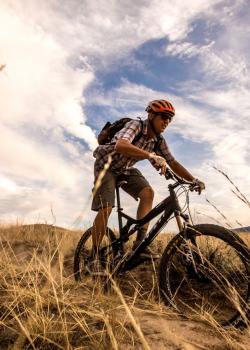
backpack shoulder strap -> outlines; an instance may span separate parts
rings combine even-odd
[[[132,142],[132,144],[134,144],[141,138],[143,129],[143,121],[139,116],[140,126],[140,132],[137,134]]]
[[[154,149],[153,149],[155,153],[157,150],[161,153],[160,149],[159,151],[159,146],[163,139],[163,136],[159,135],[157,137],[157,141],[155,142]]]

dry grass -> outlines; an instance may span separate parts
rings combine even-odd
[[[172,310],[167,308],[160,302],[157,279],[157,266],[145,265],[130,273],[118,283],[114,281],[112,291],[105,292],[100,281],[94,281],[88,278],[82,283],[76,283],[72,275],[73,271],[72,265],[73,251],[82,232],[70,231],[45,225],[1,227],[0,266],[0,293],[1,297],[0,318],[0,349],[7,349],[190,349],[247,349],[247,331],[225,330],[213,322],[213,317],[201,315],[196,321],[180,319]],[[155,244],[155,249],[162,251],[171,235],[162,235]],[[211,324],[210,328],[203,322],[204,318]]]

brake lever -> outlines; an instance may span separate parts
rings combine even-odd
[[[189,185],[189,190],[192,192],[197,190],[197,193],[200,189],[201,188],[197,185],[191,185],[193,184]]]
[[[167,168],[166,171],[165,177],[167,180],[172,179],[174,179],[174,177],[170,170]]]

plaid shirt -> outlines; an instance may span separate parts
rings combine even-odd
[[[126,170],[133,166],[138,160],[121,154],[114,151],[115,144],[117,140],[122,139],[127,139],[131,144],[134,139],[141,131],[141,122],[138,120],[132,120],[125,124],[124,128],[117,132],[111,141],[111,144],[103,145],[99,145],[95,150],[93,154],[96,159],[94,167],[96,173],[103,169],[104,166],[108,159],[109,154],[113,153],[110,168],[115,174],[126,173]],[[154,150],[155,145],[158,140],[156,136],[155,138],[147,139],[147,134],[148,120],[144,120],[142,130],[141,137],[134,144],[137,148],[143,149],[149,152],[155,151],[155,153],[165,158],[168,163],[174,160],[174,158],[172,155],[164,138],[161,135],[161,140],[158,144],[158,148]]]

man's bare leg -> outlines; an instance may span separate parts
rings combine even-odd
[[[93,251],[98,252],[99,247],[101,243],[107,227],[108,219],[112,211],[112,207],[105,207],[107,208],[100,209],[97,214],[93,224],[92,232],[93,250]]]
[[[139,194],[140,201],[138,206],[137,213],[137,219],[141,219],[142,218],[152,209],[153,203],[154,193],[151,187],[145,187]],[[137,242],[142,240],[145,236],[149,225],[149,223],[147,223],[138,231],[136,240]]]
[[[87,271],[93,276],[102,276],[106,273],[103,268],[102,263],[100,260],[99,252],[99,248],[102,241],[104,235],[106,231],[108,219],[110,214],[112,210],[112,207],[105,207],[107,208],[100,209],[97,214],[94,221],[92,229],[92,241],[93,245],[92,250],[92,258],[86,266]]]
[[[151,187],[145,187],[139,195],[140,201],[137,212],[137,219],[141,219],[142,218],[152,209],[154,193]],[[145,238],[149,224],[150,223],[148,223],[138,230],[137,234],[136,241],[134,241],[133,249],[136,249],[142,240]],[[152,251],[148,246],[141,254],[144,258],[154,259],[158,259],[160,256],[156,253]]]

